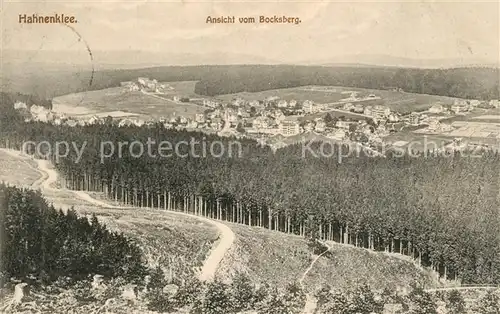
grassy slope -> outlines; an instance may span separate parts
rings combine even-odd
[[[32,184],[41,177],[40,173],[33,169],[33,167],[36,167],[34,162],[26,161],[21,161],[14,157],[3,152],[0,152],[0,181],[4,181],[11,184],[15,185],[19,185],[23,186]]]
[[[298,236],[269,231],[265,229],[231,224],[230,226],[236,234],[236,242],[226,263],[219,271],[218,276],[225,278],[230,276],[232,271],[238,271],[246,273],[257,282],[266,282],[282,286],[299,279],[315,256],[308,247],[306,240]],[[320,257],[304,280],[304,284],[310,292],[323,284],[328,284],[334,287],[344,288],[361,279],[376,289],[404,287],[415,281],[428,287],[439,286],[429,272],[419,269],[410,261],[382,253],[376,253],[353,247],[333,244],[332,253],[329,257],[324,256]]]
[[[83,92],[70,94],[58,97],[53,100],[54,104],[63,104],[70,107],[80,108],[84,108],[93,113],[100,113],[120,110],[126,112],[135,113],[145,117],[155,117],[176,115],[193,116],[197,113],[205,111],[204,107],[189,103],[176,103],[167,99],[161,99],[137,92],[129,92],[120,87],[114,87],[101,90]],[[182,91],[181,96],[190,87],[194,88],[192,82],[185,83],[180,81],[179,85]],[[169,95],[162,97],[170,98],[176,93],[169,93]]]

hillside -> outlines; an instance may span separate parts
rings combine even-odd
[[[407,289],[413,283],[429,288],[438,287],[442,285],[433,274],[429,271],[418,268],[413,262],[401,256],[386,254],[382,252],[377,253],[352,246],[345,246],[332,242],[330,253],[320,257],[313,266],[304,279],[304,284],[306,291],[311,293],[327,284],[339,289],[347,289],[362,280],[375,290],[390,289]],[[225,278],[230,278],[232,274],[239,272],[246,274],[256,283],[264,283],[284,287],[289,283],[300,279],[316,256],[304,237],[272,231],[263,228],[227,223],[236,234],[236,243],[224,265],[218,272],[218,276]]]
[[[130,92],[118,87],[113,87],[100,90],[95,90],[70,94],[57,97],[53,99],[53,103],[54,111],[61,112],[70,115],[88,115],[97,113],[112,112],[121,112],[124,116],[129,115],[133,115],[146,118],[157,117],[167,117],[175,115],[179,116],[192,117],[197,113],[203,112],[205,108],[196,104],[171,101],[172,95],[161,96],[146,94],[139,92]],[[181,91],[187,91],[190,86],[194,86],[194,83],[186,84],[181,84],[185,82],[176,82],[175,87],[179,87]]]

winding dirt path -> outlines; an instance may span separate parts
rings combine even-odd
[[[324,255],[332,249],[332,246],[328,245],[326,242],[322,242],[326,247],[327,245],[327,249],[314,258],[313,260],[300,278],[299,282],[303,287],[303,282],[305,279],[307,275],[314,266],[315,263]],[[314,313],[317,304],[317,300],[309,293],[306,297],[306,303],[304,307],[303,314],[307,314]]]
[[[216,271],[224,257],[235,241],[235,236],[232,230],[225,224],[200,216],[174,211],[167,211],[173,214],[192,217],[210,224],[216,227],[219,232],[219,239],[214,245],[210,253],[206,258],[198,278],[203,281],[210,281],[214,280]],[[0,150],[5,152],[12,156],[22,159],[31,159],[36,162],[38,167],[36,170],[42,174],[42,177],[33,183],[32,187],[36,188],[40,187],[42,191],[47,190],[55,191],[62,190],[53,186],[57,181],[59,175],[53,168],[51,163],[46,160],[33,159],[31,156],[27,156],[18,151],[10,150],[1,148]],[[100,200],[94,198],[84,191],[63,190],[70,191],[82,200],[95,206],[112,209],[125,209],[130,207],[112,205]]]

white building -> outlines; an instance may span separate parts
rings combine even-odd
[[[277,122],[284,120],[286,118],[284,114],[281,110],[278,109],[274,111],[273,116],[274,116],[276,121],[279,121]]]
[[[195,116],[195,121],[198,123],[204,123],[206,121],[205,116],[203,113],[197,113]]]
[[[500,108],[500,101],[498,100],[491,100],[490,99],[489,104],[492,106],[496,108]]]
[[[325,132],[326,128],[326,123],[321,119],[317,119],[315,124],[315,128],[314,128],[316,132],[321,133]]]
[[[434,104],[434,105],[430,107],[428,111],[431,113],[435,113],[436,114],[441,113],[445,110],[443,106],[440,104]]]
[[[340,129],[345,129],[345,130],[349,129],[350,124],[354,123],[350,121],[346,121],[338,120],[336,123],[336,127]]]
[[[476,107],[480,105],[481,103],[481,101],[480,100],[472,99],[474,100],[470,100],[469,102],[472,107]]]
[[[374,106],[372,110],[371,111],[371,116],[377,119],[381,120],[387,118],[390,114],[391,112],[389,108],[385,106]]]
[[[336,129],[335,131],[326,135],[329,139],[330,138],[338,140],[344,140],[346,138],[346,134],[345,130],[341,129]]]
[[[300,126],[297,120],[282,120],[279,126],[280,133],[285,136],[291,136],[296,135],[300,133]]]
[[[310,132],[314,130],[314,124],[311,122],[306,122],[303,127],[305,132]]]
[[[364,108],[361,104],[357,104],[356,107],[355,105],[353,111],[357,113],[362,113],[364,112]]]
[[[268,117],[260,116],[256,118],[255,118],[253,122],[253,128],[258,129],[265,129],[271,127],[273,123],[272,122]]]
[[[304,113],[312,113],[316,112],[316,110],[315,106],[313,102],[309,100],[305,100],[302,105],[302,110],[303,108]]]
[[[27,109],[27,107],[26,103],[19,101],[18,101],[14,103],[14,109],[18,110],[23,109]]]
[[[276,96],[270,96],[266,98],[267,103],[268,102],[271,102],[276,101],[280,99],[280,97]]]
[[[92,125],[100,122],[100,119],[96,116],[95,115],[91,117],[87,122],[87,124]]]
[[[203,99],[203,105],[208,107],[215,108],[220,104],[216,101],[207,99]]]
[[[232,100],[232,104],[237,107],[242,106],[244,103],[245,102],[244,99],[238,97],[238,98]]]
[[[252,100],[249,102],[249,106],[254,107],[261,107],[261,105],[259,101],[257,100]]]
[[[391,112],[391,114],[387,117],[389,118],[387,118],[389,122],[399,122],[400,120],[400,119],[399,115]]]
[[[466,100],[455,100],[454,104],[451,107],[451,112],[452,110],[455,114],[469,111],[469,106]]]
[[[186,124],[186,128],[194,129],[198,127],[198,122],[194,121],[190,121]]]
[[[366,106],[364,109],[363,113],[366,115],[371,116],[372,116],[372,112],[373,108],[372,106]]]
[[[277,106],[279,108],[284,108],[288,107],[288,102],[286,100],[282,99],[278,101]]]
[[[135,91],[139,91],[140,89],[138,85],[134,83],[128,86],[128,90],[132,92]]]
[[[348,111],[349,111],[355,108],[355,107],[352,103],[348,102],[349,103],[345,103],[342,108],[343,110]]]

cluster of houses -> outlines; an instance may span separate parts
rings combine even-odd
[[[436,133],[450,131],[451,126],[440,123],[440,119],[449,114],[459,114],[468,112],[477,107],[490,108],[500,108],[499,100],[492,100],[488,102],[475,100],[456,100],[452,105],[437,103],[424,112],[414,112],[404,115],[390,110],[387,106],[354,104],[350,102],[344,103],[340,109],[354,113],[360,114],[359,118],[352,116],[337,118],[327,115],[315,115],[313,114],[329,111],[327,105],[317,104],[309,100],[301,102],[293,100],[283,100],[276,96],[271,96],[261,100],[247,100],[237,97],[229,102],[223,102],[216,99],[203,99],[202,104],[206,110],[191,117],[176,115],[143,121],[140,117],[115,115],[112,119],[120,127],[135,125],[136,126],[163,124],[166,129],[196,129],[201,131],[216,132],[222,135],[235,135],[256,138],[265,138],[277,135],[287,136],[295,136],[303,133],[312,132],[331,138],[342,140],[348,138],[370,143],[378,143],[391,132],[397,131],[404,125],[418,126],[423,124],[427,125],[427,131]],[[104,122],[108,116],[104,113],[100,115],[73,117],[68,117],[63,114],[56,113],[44,107],[34,105],[30,107],[21,102],[16,102],[13,107],[26,113],[26,120],[32,120],[70,126],[95,124]],[[138,78],[136,82],[123,82],[130,88],[157,92],[168,87],[146,78]],[[351,95],[354,99],[357,95]]]
[[[392,122],[397,122],[401,120],[401,115],[395,112],[392,112],[389,107],[381,105],[377,105],[373,106],[369,105],[365,106],[359,103],[355,105],[349,102],[350,103],[346,103],[342,106],[342,110],[349,111],[355,113],[364,115],[370,117],[376,121],[388,120]]]
[[[226,104],[220,101],[212,99],[203,99],[203,105],[210,108],[219,108],[229,104],[232,107],[243,108],[245,109],[254,108],[258,111],[266,110],[279,109],[297,114],[307,114],[320,112],[326,108],[326,106],[322,104],[317,104],[310,100],[306,100],[302,102],[295,100],[289,100],[281,99],[277,96],[269,96],[262,100],[245,100],[240,97],[236,97]]]
[[[475,108],[480,108],[487,109],[500,108],[500,104],[499,100],[494,100],[486,101],[476,100],[456,99],[453,104],[449,105],[445,105],[438,103],[433,105],[427,112],[438,114],[444,113],[455,114],[459,114],[466,113],[471,111]]]
[[[164,93],[166,90],[173,89],[172,87],[165,84],[161,84],[155,79],[152,80],[146,77],[138,77],[135,81],[131,81],[121,82],[120,85],[129,91],[139,91],[155,93]]]
[[[70,117],[63,113],[55,112],[42,106],[34,105],[28,107],[25,103],[21,102],[17,102],[13,105],[15,109],[20,111],[24,118],[25,122],[34,121],[42,122],[47,123],[51,123],[55,125],[66,125],[71,127],[80,126],[97,123],[102,120],[103,120],[97,117],[91,117],[87,119],[78,119]]]

